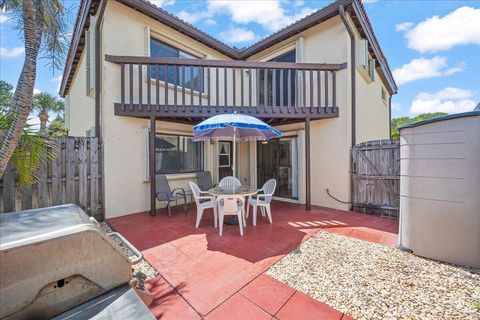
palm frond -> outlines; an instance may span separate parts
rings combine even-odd
[[[27,124],[24,129],[20,141],[11,157],[9,162],[16,170],[18,174],[18,188],[23,185],[36,183],[38,180],[37,172],[40,165],[48,163],[59,151],[59,146],[54,141],[40,136],[36,132],[31,126]],[[13,117],[11,114],[4,112],[0,112],[0,132],[5,132],[11,124]]]

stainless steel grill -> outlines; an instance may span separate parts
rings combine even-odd
[[[43,319],[52,317],[108,291],[129,283],[132,275],[132,264],[142,259],[141,253],[128,242],[124,243],[138,256],[132,262],[101,230],[95,220],[91,219],[77,205],[64,205],[53,207],[29,210],[18,213],[6,213],[0,215],[0,319]]]

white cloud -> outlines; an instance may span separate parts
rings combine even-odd
[[[436,112],[457,113],[471,111],[475,108],[476,104],[471,98],[472,94],[471,90],[449,87],[447,87],[433,94],[422,92],[417,95],[415,100],[412,102],[409,113],[413,114],[430,113]]]
[[[209,13],[225,12],[230,15],[233,22],[238,23],[245,24],[253,22],[261,25],[266,29],[273,31],[277,30],[305,16],[313,11],[312,9],[306,8],[293,15],[288,15],[285,9],[281,5],[281,1],[277,0],[273,1],[218,1],[208,0],[208,10]]]
[[[443,76],[447,76],[464,70],[465,63],[463,62],[454,67],[447,67],[447,57],[435,56],[431,59],[423,58],[414,59],[408,63],[400,67],[393,70],[393,74],[396,82],[400,85],[421,79]]]
[[[223,13],[229,15],[232,22],[241,24],[256,23],[262,26],[269,31],[275,31],[300,19],[314,11],[312,8],[299,8],[304,4],[302,0],[298,0],[293,2],[287,2],[280,0],[258,1],[251,0],[239,1],[217,0],[207,0],[206,10],[203,11],[191,12],[183,10],[177,14],[180,18],[190,23],[195,23],[203,19],[207,19],[206,24],[213,25],[215,20],[212,19],[215,15]],[[289,4],[291,8],[296,8],[295,14],[289,14],[286,9],[281,6],[285,3]]]
[[[210,18],[206,20],[205,19],[205,24],[211,26],[216,25],[217,23],[214,19]]]
[[[298,7],[300,7],[304,5],[305,3],[305,1],[303,0],[294,0],[293,2],[293,6]]]
[[[4,58],[12,58],[23,54],[24,52],[24,47],[15,47],[10,49],[8,48],[0,47],[0,56]]]
[[[256,39],[256,36],[252,31],[241,28],[231,28],[219,34],[220,38],[224,41],[228,43],[240,43],[252,41]]]
[[[413,22],[405,22],[403,23],[402,23],[395,25],[395,30],[398,31],[406,31],[412,28],[414,24]]]
[[[11,19],[5,15],[1,14],[0,15],[0,24],[7,22]]]
[[[480,45],[480,8],[476,9],[468,6],[464,6],[442,17],[434,16],[423,21],[405,31],[405,37],[408,43],[408,47],[423,52],[431,52],[447,50],[457,45],[475,44]]]
[[[191,24],[193,24],[197,22],[202,19],[207,18],[211,16],[211,13],[207,11],[191,13],[186,11],[180,11],[177,15],[178,17],[187,22]]]
[[[361,2],[365,3],[365,4],[378,2],[378,0],[364,0]]]
[[[38,94],[42,92],[40,89],[36,88],[34,88],[33,93],[34,94]]]
[[[163,6],[173,5],[175,4],[175,0],[150,0],[149,2],[159,7],[165,7]]]

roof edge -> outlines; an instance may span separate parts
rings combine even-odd
[[[461,118],[468,117],[476,116],[480,116],[480,111],[470,111],[468,112],[460,113],[437,117],[412,123],[403,125],[398,127],[398,129],[402,129],[416,127],[432,123]]]
[[[359,18],[360,26],[364,31],[380,63],[381,75],[382,80],[387,83],[391,93],[396,94],[398,89],[388,64],[381,50],[363,6],[359,0],[338,0],[289,25],[258,42],[240,51],[225,44],[190,24],[170,13],[156,6],[145,0],[116,0],[116,1],[168,26],[169,27],[194,39],[235,60],[242,60],[262,51],[274,44],[285,40],[313,26],[339,14],[339,7],[343,5],[344,7],[351,6],[353,11]],[[70,84],[68,81],[73,77],[72,68],[73,61],[78,52],[78,46],[83,36],[85,25],[87,25],[92,4],[97,4],[102,0],[82,0],[83,8],[79,9],[63,75],[59,93],[63,98]]]
[[[351,4],[354,0],[337,0],[332,3],[283,28],[277,31],[256,43],[253,44],[240,52],[240,57],[243,59],[247,58],[265,49],[273,43],[277,43],[285,40],[299,33],[300,32],[328,19],[339,14],[339,7],[342,5],[347,6]]]
[[[391,93],[395,94],[399,91],[390,68],[381,48],[377,38],[376,37],[364,7],[360,0],[352,0],[352,7],[355,13],[359,18],[360,24],[366,35],[369,42],[372,46],[372,48],[380,63],[381,70],[385,77],[385,79],[389,85],[391,89]]]

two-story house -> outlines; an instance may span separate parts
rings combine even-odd
[[[66,122],[72,136],[99,136],[101,143],[104,212],[107,218],[151,210],[157,205],[152,194],[155,187],[151,177],[158,173],[166,173],[172,187],[188,185],[197,171],[210,170],[215,181],[231,172],[233,147],[229,141],[208,143],[192,141],[192,126],[206,118],[217,114],[235,112],[253,115],[276,127],[285,136],[276,140],[261,142],[237,142],[237,177],[246,185],[261,186],[265,180],[274,177],[278,180],[277,196],[280,200],[347,210],[348,204],[337,202],[326,193],[327,189],[338,198],[348,201],[351,197],[350,152],[352,144],[375,139],[388,139],[390,132],[390,99],[397,89],[386,59],[381,50],[363,6],[359,0],[339,0],[284,28],[247,48],[240,50],[228,46],[186,22],[144,0],[83,0],[76,21],[60,91],[66,100]]]

